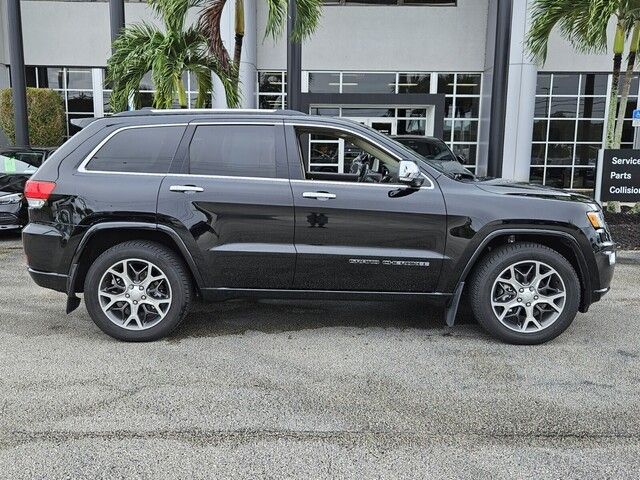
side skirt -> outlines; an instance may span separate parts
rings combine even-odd
[[[314,290],[262,289],[220,288],[207,288],[202,290],[203,300],[214,301],[219,301],[231,299],[248,298],[322,300],[378,301],[399,301],[406,300],[431,302],[441,304],[446,304],[452,296],[451,294],[439,293],[399,292],[353,291]]]

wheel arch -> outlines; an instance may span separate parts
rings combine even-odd
[[[169,227],[152,223],[134,222],[105,222],[93,226],[86,232],[74,254],[68,278],[67,289],[69,300],[67,310],[70,310],[70,303],[76,303],[70,300],[75,298],[75,294],[83,291],[85,278],[91,264],[100,254],[117,244],[132,240],[146,240],[161,244],[172,250],[182,258],[187,266],[195,289],[199,296],[203,283],[202,277],[191,254],[177,232]]]
[[[579,308],[581,312],[586,312],[591,304],[592,284],[588,265],[577,239],[568,232],[550,229],[498,229],[487,235],[477,247],[469,259],[455,285],[455,291],[462,290],[467,280],[483,256],[500,245],[517,242],[529,242],[544,245],[556,251],[568,260],[575,270],[580,281],[581,299]]]

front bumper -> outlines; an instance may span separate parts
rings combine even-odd
[[[615,242],[608,242],[608,243],[601,245],[594,253],[596,268],[596,279],[598,283],[593,286],[597,288],[592,291],[592,302],[598,302],[610,289],[615,269],[617,258],[617,248]]]

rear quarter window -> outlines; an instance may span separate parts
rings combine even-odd
[[[116,133],[97,151],[85,167],[88,171],[122,172],[131,173],[167,173],[185,129],[185,126],[143,126],[127,128]]]

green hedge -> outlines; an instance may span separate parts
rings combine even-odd
[[[29,127],[29,134],[30,144],[34,146],[51,147],[59,146],[63,143],[66,132],[66,123],[63,102],[59,94],[52,90],[35,88],[27,88],[27,104]],[[13,103],[11,89],[2,89],[0,93],[0,126],[12,143],[15,143],[15,129]]]

